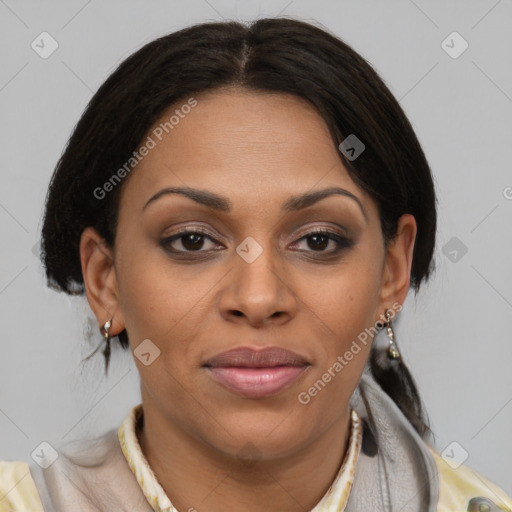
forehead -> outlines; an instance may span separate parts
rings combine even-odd
[[[270,195],[284,198],[306,192],[317,187],[341,186],[361,196],[362,192],[349,176],[340,159],[338,150],[323,119],[313,106],[305,100],[289,94],[258,92],[231,88],[195,96],[196,105],[191,108],[182,107],[190,103],[187,97],[169,108],[146,134],[154,141],[154,146],[136,167],[126,185],[126,194],[130,199],[130,204],[142,204],[160,188],[176,185],[203,188],[228,196],[236,195],[238,200],[254,198],[268,201]]]

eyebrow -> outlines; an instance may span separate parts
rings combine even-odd
[[[198,203],[204,205],[213,210],[223,212],[230,212],[232,208],[232,204],[230,200],[212,192],[188,187],[169,187],[161,190],[152,196],[145,204],[142,209],[144,211],[148,205],[164,196],[172,194],[179,194],[189,198]],[[289,198],[282,206],[282,211],[286,213],[300,210],[308,207],[327,197],[334,195],[341,195],[356,201],[366,220],[368,220],[367,214],[359,198],[347,190],[337,187],[331,187],[321,190],[307,193]]]

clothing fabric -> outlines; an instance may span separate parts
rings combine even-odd
[[[369,372],[365,371],[351,399],[351,424],[348,449],[336,478],[322,499],[310,512],[360,512],[364,511],[407,512],[512,511],[512,500],[500,488],[466,466],[453,468],[430,446],[422,440],[392,400],[375,381]],[[76,442],[60,449],[58,458],[47,469],[20,461],[0,461],[0,512],[114,512],[129,512],[174,511],[170,500],[161,487],[143,454],[136,436],[136,422],[142,412],[141,404],[133,408],[119,428],[111,430],[96,440]]]

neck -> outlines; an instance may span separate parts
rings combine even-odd
[[[260,512],[271,510],[279,510],[283,512],[302,512],[313,509],[325,494],[336,477],[348,448],[350,428],[350,410],[348,407],[325,432],[302,449],[279,459],[262,460],[252,456],[248,448],[246,460],[235,459],[219,453],[171,425],[144,413],[143,421],[136,432],[143,453],[162,487],[177,510],[184,511],[207,510],[211,512],[222,512],[229,510]]]

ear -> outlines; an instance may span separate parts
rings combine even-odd
[[[112,337],[118,335],[124,328],[124,320],[118,298],[118,287],[113,254],[101,236],[91,227],[87,227],[82,233],[80,243],[80,254],[82,271],[88,302],[97,319],[99,326],[102,327],[107,320],[112,320],[111,328],[109,332]]]
[[[398,221],[397,233],[395,238],[389,242],[386,253],[383,269],[380,298],[381,300],[381,312],[390,308],[395,303],[403,304],[407,295],[409,289],[414,245],[417,231],[417,227],[415,219],[411,214],[403,214]]]

